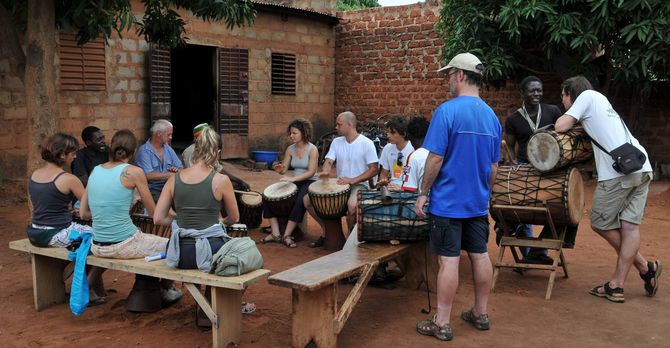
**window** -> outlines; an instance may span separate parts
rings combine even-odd
[[[296,95],[296,61],[295,54],[272,53],[272,94],[283,95]]]
[[[71,34],[60,33],[59,55],[60,57],[60,90],[67,90],[90,91],[101,91],[106,89],[105,56],[105,44],[102,37],[88,42],[82,46],[78,46],[75,35]]]

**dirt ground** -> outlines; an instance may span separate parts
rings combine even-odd
[[[626,287],[626,304],[617,304],[589,295],[588,289],[607,280],[614,268],[615,252],[589,228],[589,210],[594,183],[587,183],[586,211],[578,232],[575,248],[565,251],[571,277],[557,276],[551,301],[543,299],[549,274],[544,271],[532,271],[523,276],[503,269],[489,303],[491,331],[479,332],[458,318],[460,311],[471,305],[473,298],[472,276],[467,256],[461,259],[460,284],[452,312],[452,322],[455,338],[451,343],[442,343],[434,338],[421,336],[415,330],[415,323],[428,316],[419,312],[428,305],[425,291],[407,289],[400,280],[394,289],[367,288],[339,337],[339,347],[434,347],[443,346],[562,347],[571,345],[579,347],[668,347],[670,340],[670,275],[661,278],[661,286],[655,298],[644,297],[643,284],[635,270],[631,270]],[[24,189],[15,184],[5,183],[0,192],[0,321],[0,347],[80,346],[205,347],[211,346],[211,331],[198,329],[194,323],[195,303],[184,287],[185,297],[174,306],[152,314],[133,314],[125,311],[123,304],[134,279],[133,275],[108,270],[104,276],[107,288],[113,289],[106,304],[88,309],[81,318],[74,317],[66,304],[52,306],[40,312],[34,311],[30,260],[28,255],[8,249],[9,241],[24,238],[24,227],[29,218]],[[289,347],[291,343],[291,293],[289,289],[273,286],[264,281],[250,287],[244,298],[257,304],[258,311],[243,317],[242,347]],[[670,183],[654,182],[651,187],[646,217],[641,227],[642,236],[641,253],[652,260],[660,257],[670,267]],[[259,245],[268,270],[279,272],[326,254],[324,250],[308,248],[308,241],[319,234],[315,221],[310,221],[310,235],[293,250],[278,244]],[[241,166],[226,165],[229,170],[247,180],[258,192],[280,177],[272,171],[252,172]],[[489,245],[491,259],[497,257],[498,249],[491,238]],[[352,286],[339,286],[341,301]],[[263,234],[255,229],[249,236],[258,240]],[[431,303],[435,306],[435,295],[431,294]]]

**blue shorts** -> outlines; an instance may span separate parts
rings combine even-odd
[[[441,256],[452,257],[460,256],[460,251],[464,250],[470,253],[486,253],[489,233],[489,221],[487,216],[468,218],[446,218],[430,214],[431,223],[430,240],[431,247],[434,253]]]

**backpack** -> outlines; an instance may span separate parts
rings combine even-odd
[[[263,267],[263,259],[254,241],[248,237],[234,238],[227,242],[216,252],[212,258],[212,264],[210,272],[220,276],[237,276],[259,269]]]

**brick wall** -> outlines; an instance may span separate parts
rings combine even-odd
[[[419,115],[430,117],[434,109],[448,98],[448,84],[443,75],[434,72],[446,63],[441,54],[442,41],[434,30],[439,14],[439,3],[428,1],[412,5],[378,8],[337,13],[341,23],[336,28],[335,113],[351,110],[362,119],[372,119],[384,114]],[[670,163],[670,126],[666,110],[670,109],[670,101],[667,82],[641,107],[639,123],[634,128],[635,135],[647,149],[653,162]],[[481,91],[481,96],[494,110],[504,125],[504,118],[519,107],[521,100],[516,83],[511,82],[504,88],[499,90],[486,88]],[[561,106],[559,95],[561,81],[549,80],[545,82],[544,102]],[[631,108],[631,93],[622,93],[612,97],[613,103],[625,119]]]

